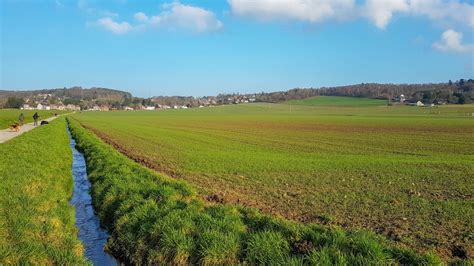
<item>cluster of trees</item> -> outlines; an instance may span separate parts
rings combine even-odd
[[[219,102],[225,102],[225,99],[232,98],[243,98],[254,97],[256,102],[279,102],[291,100],[297,100],[320,95],[333,96],[342,96],[361,97],[383,99],[394,101],[399,101],[400,95],[404,94],[406,102],[413,102],[422,101],[425,103],[446,103],[461,104],[474,102],[474,79],[465,80],[461,79],[455,82],[424,84],[388,84],[366,83],[345,86],[333,87],[311,88],[296,88],[288,91],[284,91],[267,93],[263,92],[254,94],[222,94],[217,97]]]
[[[4,105],[5,108],[15,108],[17,109],[22,107],[24,103],[24,102],[23,98],[17,97],[8,97],[6,103]]]
[[[81,106],[81,108],[85,108],[93,106],[97,104],[102,105],[110,105],[113,103],[118,103],[123,104],[127,99],[131,99],[132,97],[131,93],[111,89],[94,87],[89,89],[87,89],[80,87],[73,87],[69,88],[50,89],[26,91],[0,91],[0,107],[17,108],[21,107],[21,105],[27,101],[31,104],[32,103],[54,104],[63,103],[64,105],[71,104]]]

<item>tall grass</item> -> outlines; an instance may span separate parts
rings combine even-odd
[[[69,203],[73,188],[71,169],[72,158],[64,119],[60,118],[48,125],[43,126],[0,145],[0,265],[82,265],[87,263],[83,255],[83,247],[77,237],[77,231],[74,218],[74,209]]]
[[[86,158],[88,171],[92,186],[92,195],[95,207],[101,220],[111,233],[106,247],[114,254],[124,261],[134,264],[201,264],[205,265],[228,264],[262,264],[277,265],[288,264],[292,265],[311,264],[315,265],[328,264],[393,264],[400,263],[432,265],[441,263],[437,256],[418,254],[409,250],[398,249],[393,247],[380,237],[368,232],[348,232],[336,227],[325,227],[313,224],[305,225],[262,214],[257,210],[238,206],[221,204],[209,206],[197,197],[194,189],[185,183],[156,173],[130,160],[104,143],[74,120],[70,119],[69,123],[73,135]]]

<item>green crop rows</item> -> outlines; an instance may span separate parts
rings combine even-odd
[[[299,100],[294,100],[286,102],[286,104],[296,105],[319,106],[334,106],[355,107],[381,106],[387,105],[387,100],[372,99],[366,98],[349,97],[335,96],[315,96],[317,97],[312,97]]]
[[[106,247],[122,260],[134,264],[161,264],[168,263],[179,264],[198,263],[203,265],[248,263],[253,264],[280,265],[300,265],[304,264],[325,265],[329,264],[348,265],[391,264],[395,263],[408,264],[437,264],[441,261],[433,254],[422,255],[391,246],[384,239],[365,231],[348,232],[336,227],[314,225],[305,225],[263,215],[254,209],[225,204],[207,206],[187,184],[158,174],[130,160],[102,142],[95,136],[80,126],[78,122],[71,120],[70,125],[74,137],[78,142],[78,148],[85,153],[95,207],[101,220],[112,234]]]
[[[423,108],[408,106],[361,106],[357,107],[288,105],[284,104],[249,104],[209,108],[147,112],[85,112],[72,116],[132,159],[175,178],[185,180],[195,187],[199,195],[212,201],[235,203],[258,208],[265,212],[298,221],[337,225],[350,229],[366,228],[386,236],[399,246],[414,248],[422,252],[433,250],[446,259],[456,257],[454,248],[469,252],[473,245],[472,231],[474,218],[473,182],[474,142],[474,105]]]

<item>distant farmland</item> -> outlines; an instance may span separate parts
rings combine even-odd
[[[376,100],[357,99],[361,104],[348,100],[336,99],[346,103],[331,105],[331,98],[315,99],[289,104],[250,104],[186,110],[170,110],[159,112],[84,112],[72,116],[125,154],[147,166],[176,178],[184,179],[197,188],[202,196],[212,202],[229,202],[258,207],[265,211],[299,221],[341,225],[348,228],[368,228],[404,245],[422,250],[435,249],[444,257],[451,257],[458,251],[473,252],[474,189],[474,128],[474,105],[421,108],[404,106],[388,107]],[[317,101],[329,102],[318,107]]]
[[[287,104],[296,105],[319,106],[330,106],[351,107],[359,107],[378,106],[382,106],[387,104],[387,100],[374,99],[364,98],[351,97],[333,96],[315,96],[317,97],[312,97],[301,100],[294,100],[286,102]]]

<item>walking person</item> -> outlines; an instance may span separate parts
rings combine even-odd
[[[19,117],[19,122],[20,126],[23,126],[24,122],[24,120],[25,118],[23,113],[21,113]]]
[[[34,126],[37,126],[38,124],[38,120],[39,116],[37,112],[35,112],[35,114],[33,116],[34,122]]]

